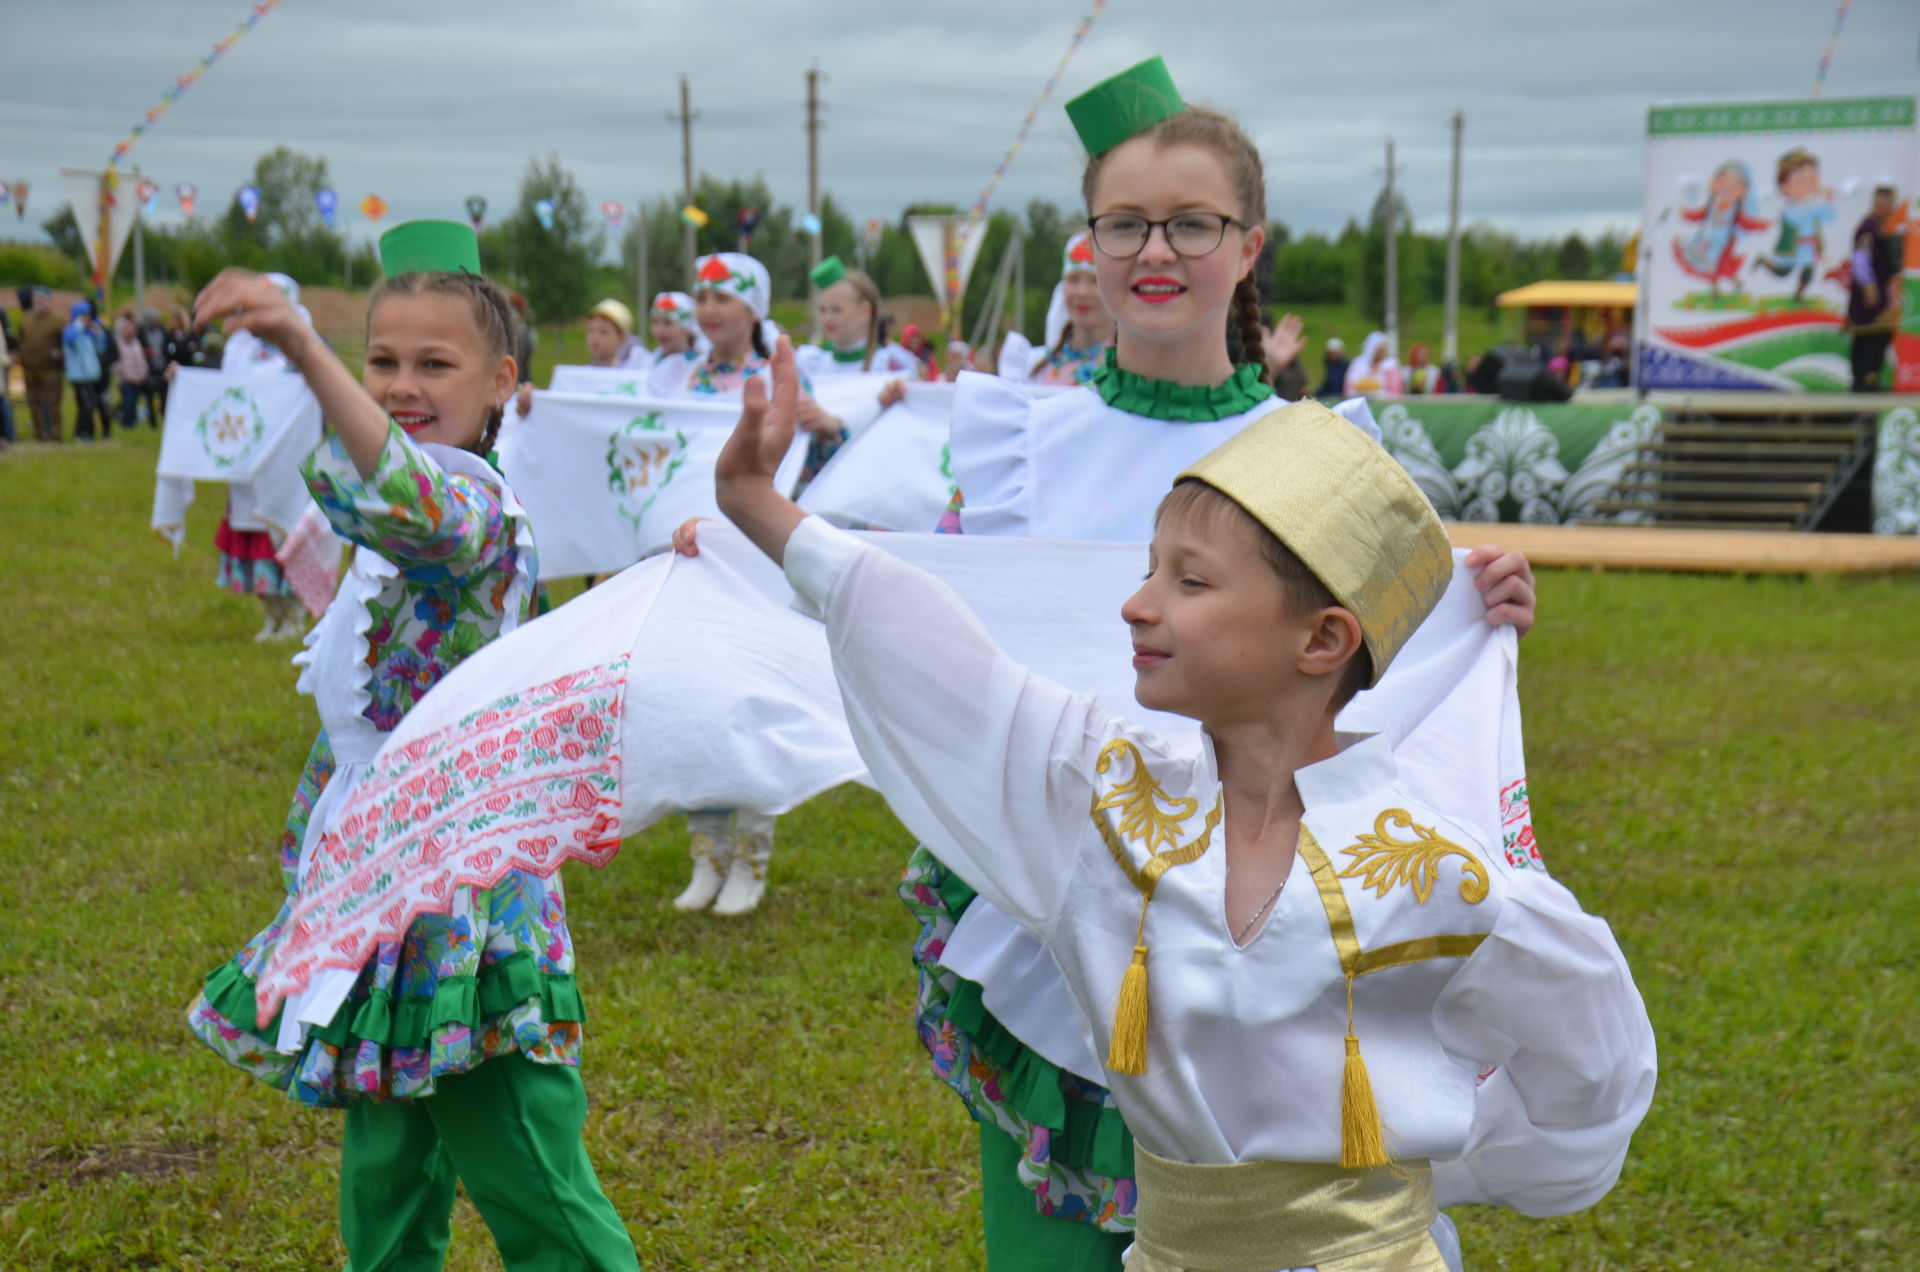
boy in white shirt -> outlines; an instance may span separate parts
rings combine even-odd
[[[1610,1188],[1653,1091],[1655,1046],[1644,1008],[1611,932],[1544,873],[1510,867],[1503,853],[1419,802],[1399,779],[1386,739],[1335,734],[1338,707],[1378,678],[1445,589],[1453,565],[1444,529],[1418,489],[1377,444],[1316,403],[1298,403],[1260,418],[1183,473],[1159,510],[1146,581],[1120,612],[1132,631],[1139,702],[1201,721],[1204,744],[1180,749],[1013,663],[943,583],[804,514],[774,489],[771,477],[792,436],[798,385],[785,343],[774,360],[772,404],[755,386],[717,470],[721,509],[785,569],[803,604],[825,620],[850,725],[877,785],[904,823],[974,888],[1049,945],[1101,1050],[1110,1084],[1137,1141],[1140,1195],[1132,1270],[1442,1268],[1436,1205],[1475,1200],[1548,1215],[1589,1207]]]

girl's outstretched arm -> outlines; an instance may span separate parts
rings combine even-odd
[[[790,447],[796,430],[799,380],[790,339],[779,338],[772,360],[773,395],[770,403],[760,377],[749,379],[744,388],[744,412],[716,462],[716,494],[721,511],[758,547],[774,561],[783,564],[787,540],[807,514],[774,487],[775,474]]]
[[[386,414],[271,280],[253,272],[229,267],[221,272],[199,295],[194,305],[194,323],[201,329],[222,318],[228,331],[247,330],[276,346],[301,374],[318,400],[326,420],[340,438],[357,470],[364,477],[371,475],[388,440],[389,422]]]

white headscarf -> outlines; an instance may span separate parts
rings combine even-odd
[[[1090,231],[1083,230],[1069,237],[1063,250],[1062,276],[1077,272],[1096,272],[1093,246]]]
[[[1050,350],[1059,344],[1069,323],[1070,315],[1064,295],[1064,285],[1057,283],[1052,293],[1046,317],[1045,338],[1044,348]]]
[[[1344,387],[1346,394],[1353,395],[1366,391],[1361,387],[1365,381],[1373,381],[1373,392],[1386,390],[1388,373],[1398,371],[1398,363],[1389,350],[1387,338],[1383,332],[1374,331],[1366,338],[1361,353],[1349,364]]]
[[[770,309],[770,275],[766,267],[755,258],[741,253],[723,252],[701,257],[696,262],[694,291],[718,290],[746,302],[758,319],[767,319]]]
[[[691,352],[703,361],[711,351],[711,344],[703,331],[698,327],[694,300],[689,294],[679,291],[660,292],[654,297],[649,310],[650,315],[667,315],[688,330],[693,338]]]
[[[698,332],[694,301],[686,292],[667,291],[656,294],[652,302],[649,314],[654,316],[667,315],[691,332]]]

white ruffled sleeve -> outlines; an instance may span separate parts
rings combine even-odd
[[[1436,1033],[1449,1051],[1495,1069],[1478,1088],[1472,1124],[1461,1157],[1434,1165],[1439,1204],[1492,1203],[1534,1216],[1566,1214],[1592,1206],[1617,1181],[1631,1136],[1652,1102],[1657,1054],[1651,1025],[1628,966],[1606,922],[1582,911],[1572,894],[1542,872],[1512,871],[1500,915],[1487,939],[1451,981],[1433,1010]]]
[[[1003,378],[1016,381],[1026,381],[1032,378],[1033,365],[1037,359],[1036,351],[1031,343],[1020,331],[1009,331],[1003,340],[997,361],[997,374]]]
[[[964,533],[1029,538],[1032,519],[1029,499],[1031,429],[1027,426],[1034,399],[1027,385],[975,372],[963,372],[957,380],[950,434],[955,481],[964,501],[960,520]]]
[[[1069,895],[1078,839],[1087,824],[1093,765],[1109,719],[1087,694],[1077,694],[1020,666],[997,646],[977,617],[943,581],[809,516],[788,540],[784,567],[805,611],[824,618],[848,724],[874,782],[908,830],[981,894],[1043,940],[1049,936]]]

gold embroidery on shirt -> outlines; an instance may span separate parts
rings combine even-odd
[[[1105,775],[1117,756],[1131,758],[1134,776],[1116,784],[1105,797],[1098,797],[1093,805],[1095,813],[1111,808],[1120,810],[1119,832],[1127,838],[1143,844],[1150,855],[1157,854],[1157,845],[1163,841],[1169,849],[1177,845],[1180,825],[1197,811],[1198,801],[1189,797],[1171,798],[1152,776],[1135,745],[1129,739],[1117,738],[1103,748],[1096,762],[1096,774]]]
[[[1489,880],[1485,868],[1465,849],[1437,835],[1433,829],[1414,824],[1410,813],[1403,809],[1388,809],[1377,817],[1373,834],[1360,834],[1358,843],[1341,850],[1355,860],[1338,874],[1339,878],[1360,878],[1362,886],[1374,888],[1376,897],[1383,898],[1391,888],[1404,883],[1411,887],[1418,903],[1424,905],[1429,899],[1439,875],[1441,858],[1451,854],[1461,857],[1465,863],[1459,891],[1462,901],[1476,905],[1488,896]],[[1389,824],[1414,831],[1415,839],[1397,839],[1388,829]]]
[[[1486,939],[1486,934],[1465,934],[1461,935],[1441,935],[1418,938],[1361,952],[1353,973],[1358,976],[1427,960],[1470,957]]]
[[[1090,815],[1113,859],[1142,896],[1132,960],[1124,972],[1114,1014],[1106,1064],[1112,1072],[1143,1076],[1148,1070],[1148,1012],[1146,916],[1158,882],[1170,868],[1197,860],[1207,851],[1223,813],[1223,794],[1219,792],[1198,837],[1181,847],[1177,836],[1183,822],[1198,809],[1197,799],[1169,797],[1149,772],[1137,748],[1127,739],[1116,739],[1103,748],[1096,763],[1096,773],[1106,774],[1117,756],[1130,758],[1135,773],[1103,797],[1096,788],[1090,800]],[[1144,844],[1148,855],[1144,866],[1136,867],[1121,834]],[[1119,809],[1121,833],[1117,833],[1103,812]],[[1164,840],[1164,852],[1155,847]]]
[[[1368,950],[1360,947],[1351,907],[1338,879],[1366,869],[1364,859],[1336,875],[1332,861],[1303,822],[1299,829],[1297,851],[1306,860],[1321,897],[1344,976],[1346,991],[1346,1052],[1341,1086],[1342,1165],[1359,1166],[1389,1161],[1382,1124],[1356,1034],[1353,985],[1358,976],[1429,960],[1470,957],[1486,939],[1484,934],[1439,935],[1417,938]],[[1375,832],[1387,852],[1430,853],[1424,885],[1430,894],[1437,858],[1450,850],[1468,858],[1470,872],[1479,872],[1478,895],[1467,898],[1473,903],[1485,898],[1488,886],[1485,873],[1466,851],[1421,828],[1423,839],[1401,845],[1385,832],[1387,821],[1409,827],[1412,816],[1403,810],[1388,810],[1376,821]],[[1389,862],[1387,883],[1375,885],[1370,873],[1362,886],[1374,885],[1381,896],[1401,877],[1420,888],[1420,875],[1394,872]],[[1362,844],[1344,851],[1352,854],[1376,851],[1365,846],[1373,836],[1361,836]],[[1467,896],[1470,880],[1462,880],[1462,895]]]
[[[1359,976],[1428,959],[1469,957],[1484,940],[1484,933],[1425,937],[1363,951],[1358,940],[1353,915],[1329,857],[1303,822],[1299,829],[1298,852],[1306,860],[1321,897],[1342,969],[1350,976]]]
[[[1159,880],[1170,868],[1196,860],[1206,852],[1223,813],[1222,801],[1217,796],[1215,804],[1206,817],[1201,834],[1183,847],[1172,847],[1167,851],[1150,853],[1144,867],[1135,867],[1131,854],[1104,817],[1100,815],[1103,806],[1097,799],[1089,812],[1110,854],[1137,889],[1149,900]]]

